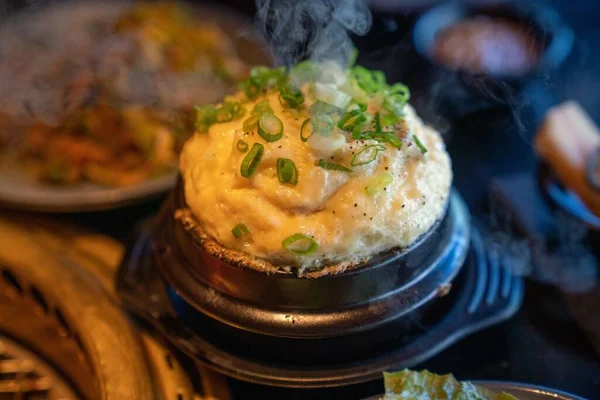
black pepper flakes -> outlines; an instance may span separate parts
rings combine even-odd
[[[354,207],[357,207],[358,204],[356,203],[355,202]]]
[[[405,208],[406,205],[404,204],[403,203],[402,208]]]
[[[362,215],[367,216],[367,214],[365,213]]]
[[[389,170],[389,166],[388,168],[386,165],[385,170]]]
[[[279,145],[278,148],[282,148],[282,145]]]

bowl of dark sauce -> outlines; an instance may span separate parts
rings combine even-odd
[[[520,103],[521,90],[531,81],[546,78],[561,65],[570,53],[573,43],[573,32],[562,20],[559,14],[550,7],[515,1],[486,1],[482,2],[452,2],[435,7],[424,13],[416,22],[413,33],[414,46],[424,65],[422,80],[430,85],[424,91],[442,108],[441,113],[448,117],[458,117],[492,106],[513,106]]]

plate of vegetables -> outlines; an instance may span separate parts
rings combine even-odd
[[[234,91],[238,81],[247,76],[250,65],[269,60],[262,42],[249,28],[245,18],[217,6],[193,6],[170,1],[128,3],[119,2],[110,7],[93,2],[80,2],[66,6],[49,6],[33,13],[23,13],[0,27],[0,56],[0,79],[3,83],[0,93],[0,205],[42,212],[76,212],[112,209],[162,195],[174,185],[177,177],[178,154],[184,141],[194,130],[195,108]]]

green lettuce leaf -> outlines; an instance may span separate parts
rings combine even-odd
[[[418,372],[406,370],[390,373],[384,371],[384,377],[385,393],[384,400],[518,400],[513,396],[506,393],[495,393],[483,388],[476,386],[469,382],[458,382],[452,374],[443,375],[439,375],[426,371]]]

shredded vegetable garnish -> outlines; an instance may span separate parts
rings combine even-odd
[[[370,145],[367,146],[355,155],[353,157],[350,163],[352,167],[368,164],[372,162],[376,159],[379,152],[387,149],[381,145]]]
[[[250,233],[250,231],[245,224],[242,223],[238,223],[231,231],[234,237],[237,239],[241,237]]]
[[[312,137],[313,131],[313,127],[311,119],[306,119],[302,124],[301,128],[300,137],[302,142],[306,142],[311,135]]]
[[[239,139],[236,145],[238,151],[242,152],[243,153],[247,152],[249,147],[248,148],[248,144],[244,141],[245,140]]]
[[[283,183],[289,183],[293,185],[296,185],[298,181],[298,172],[294,162],[292,160],[284,158],[279,158],[277,161],[277,173],[279,181]]]
[[[379,175],[370,182],[366,188],[366,192],[370,195],[374,195],[378,193],[387,186],[392,183],[393,177],[388,173],[384,173]]]
[[[306,255],[310,254],[314,252],[318,249],[318,244],[315,240],[308,236],[301,233],[297,233],[290,236],[283,240],[282,244],[285,249],[297,255]]]
[[[413,134],[413,138],[415,142],[415,143],[422,153],[423,154],[427,153],[428,151],[427,149],[416,135]]]
[[[320,159],[316,165],[324,169],[331,170],[347,172],[352,172],[352,170],[351,169],[340,164],[329,163],[322,159]]]
[[[254,143],[252,147],[249,151],[244,158],[240,167],[240,172],[243,177],[248,178],[252,177],[256,170],[263,156],[264,152],[264,146],[258,143]]]

